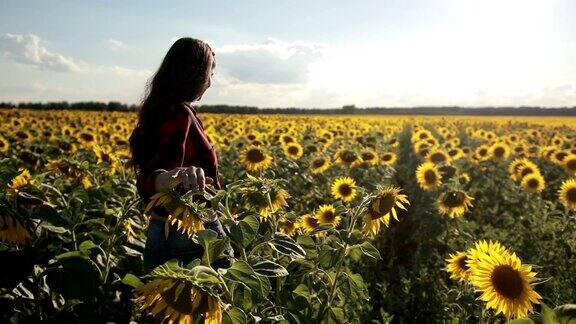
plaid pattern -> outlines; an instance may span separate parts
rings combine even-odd
[[[161,124],[158,131],[158,141],[156,152],[144,168],[142,168],[137,176],[136,186],[141,197],[145,203],[155,192],[155,176],[162,172],[178,167],[196,166],[202,168],[206,176],[215,179],[214,187],[220,190],[221,186],[218,176],[218,161],[215,149],[205,133],[202,122],[197,115],[196,108],[184,102],[168,108],[166,112],[168,116]],[[155,207],[154,211],[160,216],[166,216],[165,209]],[[183,186],[179,185],[175,188],[184,194]]]

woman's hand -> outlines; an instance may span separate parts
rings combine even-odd
[[[206,177],[203,169],[198,167],[190,166],[192,167],[178,167],[160,174],[156,177],[155,181],[156,191],[162,191],[167,189],[176,187],[178,184],[182,183],[183,189],[187,191],[191,189],[195,191],[202,192],[206,189],[204,185],[214,183],[214,179],[210,177]]]

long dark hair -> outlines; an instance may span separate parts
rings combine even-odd
[[[142,169],[153,154],[155,136],[154,131],[158,129],[159,125],[164,119],[167,110],[170,106],[182,102],[190,102],[199,98],[210,80],[209,69],[214,62],[213,58],[214,53],[208,44],[200,40],[188,37],[184,37],[177,40],[170,48],[164,58],[158,70],[148,82],[139,113],[138,122],[129,139],[132,157],[129,163],[137,174]]]

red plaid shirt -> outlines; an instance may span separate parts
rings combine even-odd
[[[136,187],[145,204],[151,196],[155,194],[155,178],[163,169],[168,171],[177,167],[195,166],[203,169],[207,177],[211,177],[215,181],[213,185],[216,189],[220,189],[221,185],[218,176],[218,159],[214,147],[204,131],[203,124],[197,115],[196,109],[188,103],[184,102],[170,107],[166,110],[167,118],[159,125],[156,153],[140,171],[137,176]],[[163,208],[152,209],[160,216],[167,216]],[[184,192],[180,184],[176,189],[184,194]]]

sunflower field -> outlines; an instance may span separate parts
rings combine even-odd
[[[576,323],[576,205],[576,119],[544,117],[328,116],[200,114],[206,131],[217,151],[223,190],[208,186],[205,193],[161,191],[145,202],[139,199],[127,141],[138,119],[135,113],[49,110],[4,109],[0,111],[0,239],[0,321],[8,323],[51,321],[58,323],[372,323]],[[169,212],[168,221],[204,248],[202,257],[187,264],[172,260],[146,273],[142,261],[150,208],[162,204]],[[220,238],[203,223],[219,217],[228,236]],[[214,266],[230,245],[236,253],[231,266],[224,268]]]

